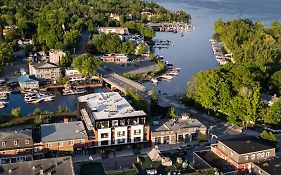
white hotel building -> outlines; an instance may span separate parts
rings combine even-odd
[[[131,105],[127,101],[124,97],[121,97],[119,93],[115,92],[110,92],[106,93],[96,93],[90,94],[83,96],[78,97],[78,108],[80,112],[82,121],[84,122],[91,140],[93,140],[92,147],[115,146],[127,144],[131,144],[135,145],[141,143],[141,144],[148,143],[150,139],[150,127],[146,123],[146,113],[143,111],[135,111]]]

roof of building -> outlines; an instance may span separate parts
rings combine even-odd
[[[44,142],[52,142],[68,140],[84,139],[88,138],[86,131],[82,122],[83,121],[77,121],[73,122],[63,123],[59,123],[45,124],[41,125],[41,141]]]
[[[230,164],[225,160],[219,157],[214,153],[210,150],[205,150],[203,151],[195,152],[196,156],[197,155],[207,163],[213,168],[217,168],[218,169],[224,173],[233,172],[237,171],[237,170],[234,166]]]
[[[172,119],[164,122],[157,126],[152,126],[152,128],[151,128],[154,132],[169,131],[175,131],[184,128],[207,128],[201,122],[196,119],[189,118],[183,117],[182,118],[176,119],[177,120]]]
[[[263,170],[267,172],[268,174],[273,175],[280,175],[281,169],[281,159],[275,158],[270,160],[269,160],[265,162],[263,162],[255,163],[255,165],[259,167]]]
[[[0,149],[8,149],[19,148],[28,147],[33,145],[32,134],[32,129],[24,129],[26,130],[14,131],[4,132],[0,132],[0,142],[3,141],[7,142],[6,143],[5,147],[0,146]],[[25,139],[29,139],[29,143],[27,144],[26,145]],[[18,141],[18,144],[16,145],[14,145],[14,141]]]
[[[244,154],[248,153],[262,151],[262,150],[275,149],[272,147],[265,143],[261,140],[253,136],[240,136],[240,135],[232,138],[222,139],[218,141],[221,142],[228,147],[234,151],[239,154]]]
[[[36,69],[45,69],[52,68],[56,68],[60,67],[56,65],[57,64],[42,61],[42,62],[37,63],[35,62],[32,63],[32,66]]]
[[[35,77],[30,75],[22,75],[24,76],[20,76],[18,79],[19,84],[20,83],[24,83],[37,82],[37,80],[35,80]]]
[[[78,101],[81,102],[86,102],[88,107],[92,112],[92,116],[93,116],[95,120],[113,119],[122,118],[126,118],[142,116],[146,116],[146,114],[143,110],[135,111],[131,105],[129,104],[125,98],[120,96],[121,95],[117,92],[110,92],[106,93],[95,93],[82,96],[78,97]]]
[[[54,158],[37,160],[20,162],[14,163],[5,164],[1,164],[0,169],[0,174],[3,175],[24,175],[39,174],[41,169],[43,170],[44,174],[48,174],[67,175],[75,175],[74,171],[71,157],[61,157],[57,158]]]

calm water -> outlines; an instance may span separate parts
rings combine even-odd
[[[4,109],[0,109],[0,114],[9,114],[12,109],[12,108],[19,107],[21,108],[22,112],[23,115],[27,115],[33,112],[36,107],[41,108],[42,111],[50,111],[54,112],[58,110],[58,106],[60,105],[66,107],[67,107],[73,110],[76,110],[77,100],[78,95],[74,95],[64,96],[61,95],[61,91],[56,91],[52,92],[56,95],[55,100],[56,101],[49,102],[45,102],[34,104],[29,104],[24,101],[23,96],[19,93],[11,93],[9,99],[9,104]],[[97,88],[92,91],[93,92],[103,92],[108,91],[104,88]]]
[[[157,33],[156,39],[169,39],[176,45],[167,49],[156,50],[156,54],[165,56],[166,60],[171,61],[177,67],[181,67],[181,73],[176,77],[170,81],[160,81],[156,89],[168,94],[184,94],[186,90],[186,83],[191,79],[192,75],[200,71],[210,69],[218,66],[213,55],[208,41],[213,33],[213,22],[218,19],[228,20],[236,18],[248,18],[254,20],[260,19],[265,25],[270,25],[273,20],[277,20],[281,21],[281,0],[173,0],[152,0],[172,11],[179,10],[186,11],[192,15],[192,22],[195,26],[195,31],[189,33],[185,33],[183,37],[181,37],[180,33],[176,34],[170,33]],[[34,105],[25,103],[20,94],[11,94],[9,102],[11,103],[4,109],[0,109],[0,114],[5,113],[10,113],[11,109],[15,107],[21,107],[24,115],[31,113],[37,106],[43,110],[56,111],[59,105],[67,106],[72,109],[76,109],[77,96],[57,96],[55,102],[41,103]],[[95,91],[104,91],[104,89],[98,89]],[[151,88],[151,84],[147,83],[146,85]]]
[[[165,49],[156,50],[156,54],[165,56],[166,59],[174,63],[174,65],[181,68],[181,73],[176,77],[170,81],[163,81],[159,83],[156,89],[169,94],[184,94],[186,90],[186,84],[191,78],[193,74],[203,70],[207,70],[218,66],[210,48],[209,40],[213,34],[213,22],[218,19],[228,20],[236,18],[248,18],[254,20],[260,19],[265,25],[270,25],[273,20],[277,20],[281,21],[281,0],[152,0],[155,2],[172,11],[181,10],[191,14],[193,23],[195,27],[195,31],[189,33],[185,33],[183,37],[180,36],[180,33],[176,34],[170,33],[157,33],[156,38],[159,39],[168,39],[174,42],[175,46]]]

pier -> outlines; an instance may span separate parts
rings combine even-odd
[[[188,31],[194,29],[194,26],[190,24],[183,22],[168,22],[164,23],[149,23],[146,25],[156,31],[165,32],[171,32],[184,31]]]

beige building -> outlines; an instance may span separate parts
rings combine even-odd
[[[122,27],[100,27],[99,30],[100,33],[106,33],[104,34],[114,33],[122,35],[125,34],[129,34],[129,32],[128,28]]]
[[[57,64],[55,65],[60,65],[60,62],[63,57],[66,56],[66,53],[60,50],[56,50],[52,49],[49,51],[49,62],[52,63]]]
[[[195,119],[192,119],[187,116],[182,116],[182,118],[176,119],[172,119],[168,121],[164,122],[160,122],[154,121],[153,125],[151,128],[151,139],[152,143],[157,144],[166,144],[187,143],[197,139],[198,132],[199,133],[207,134],[206,133],[207,128],[202,123]]]
[[[38,63],[33,63],[29,65],[29,74],[32,75],[36,75],[34,76],[42,82],[45,83],[55,83],[59,80],[61,79],[62,75],[61,76],[61,71],[60,67],[53,63],[44,62],[40,62]]]

